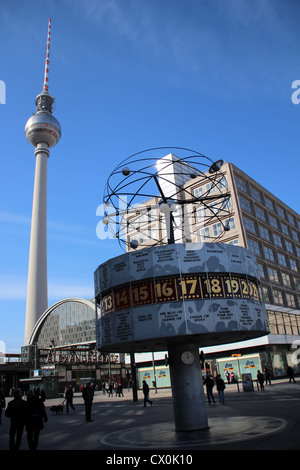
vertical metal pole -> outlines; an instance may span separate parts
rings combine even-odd
[[[152,352],[152,359],[153,371],[154,379],[155,389],[155,393],[157,393],[157,387],[156,374],[155,363],[154,356],[154,352]]]
[[[132,376],[133,394],[133,400],[134,402],[138,401],[137,390],[136,370],[136,368],[134,352],[130,352],[131,364]]]

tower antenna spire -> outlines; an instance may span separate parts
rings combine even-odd
[[[50,45],[50,34],[51,22],[51,18],[49,18],[48,25],[47,42],[46,57],[45,61],[44,78],[43,89],[41,93],[36,97],[35,103],[37,108],[37,112],[40,111],[47,111],[52,113],[52,108],[54,101],[54,97],[51,96],[48,91],[48,83],[49,67],[50,59],[49,61]]]
[[[43,90],[44,92],[48,92],[48,79],[49,69],[49,65],[50,59],[49,61],[50,47],[50,36],[51,22],[51,18],[49,18],[48,26],[47,41],[46,48],[47,46],[46,53],[45,66],[44,77]]]

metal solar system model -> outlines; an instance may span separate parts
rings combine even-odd
[[[156,148],[133,155],[122,161],[108,178],[103,200],[106,210],[102,222],[127,251],[123,254],[101,264],[94,273],[96,303],[99,307],[96,323],[96,343],[99,350],[109,352],[123,352],[168,351],[176,431],[190,431],[208,428],[208,423],[198,348],[255,338],[268,332],[265,307],[260,298],[258,270],[254,255],[245,248],[220,242],[221,238],[229,229],[226,221],[231,214],[230,197],[222,172],[222,159],[214,162],[200,153],[180,148]],[[217,239],[195,241],[194,234],[215,222],[219,228]]]

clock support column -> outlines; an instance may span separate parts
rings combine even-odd
[[[168,347],[170,372],[172,390],[175,426],[176,431],[194,431],[208,428],[208,424],[205,395],[204,394],[201,367],[199,359],[199,346],[195,345],[191,345],[177,344]]]

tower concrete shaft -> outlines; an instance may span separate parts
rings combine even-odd
[[[49,53],[50,45],[50,30],[51,20],[49,19],[47,42],[47,50],[46,57],[43,90],[36,98],[36,113],[29,118],[25,126],[25,135],[30,144],[35,147],[36,166],[35,173],[32,215],[29,259],[26,312],[25,331],[25,345],[29,344],[32,331],[36,323],[40,317],[48,307],[47,261],[47,160],[49,156],[49,149],[57,144],[61,136],[61,130],[60,125],[56,118],[52,115],[52,106],[55,100],[48,92]]]
[[[29,261],[28,274],[27,297],[26,311],[25,334],[25,344],[29,343],[30,336],[35,324],[40,316],[48,307],[47,261],[47,161],[49,152],[47,143],[42,142],[37,144],[35,152],[36,161],[32,213]]]

